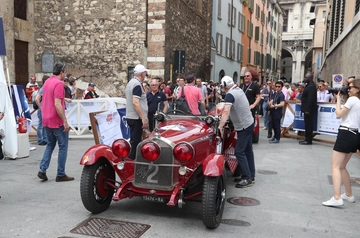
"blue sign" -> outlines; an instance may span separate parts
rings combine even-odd
[[[1,17],[0,18],[0,56],[6,56],[5,40],[4,34],[3,21]]]
[[[300,104],[296,104],[295,107],[295,112],[293,128],[294,130],[305,131],[304,115],[305,114],[301,112],[301,106]],[[315,116],[314,114],[313,129],[314,130],[312,131],[317,132],[318,128],[317,117],[317,112]]]

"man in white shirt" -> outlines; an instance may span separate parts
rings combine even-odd
[[[329,102],[333,100],[333,95],[331,94],[329,94],[328,90],[325,89],[325,86],[323,82],[321,82],[318,84],[318,88],[319,90],[317,92],[317,102]]]

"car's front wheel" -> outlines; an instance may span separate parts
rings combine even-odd
[[[96,163],[92,165],[84,166],[81,177],[80,186],[81,197],[83,204],[87,210],[95,214],[100,213],[106,210],[109,206],[111,202],[114,193],[115,179],[115,172],[106,159],[99,159]]]
[[[226,174],[224,169],[222,175],[218,177],[212,177],[206,176],[204,180],[203,188],[202,201],[202,216],[204,225],[209,229],[213,229],[218,227],[221,221],[225,203],[226,187]]]

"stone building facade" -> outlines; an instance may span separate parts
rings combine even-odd
[[[359,61],[360,61],[359,50],[360,24],[360,0],[353,1],[337,0],[327,0],[326,27],[326,31],[325,35],[323,56],[321,72],[322,74],[322,79],[328,82],[332,82],[333,78],[333,75],[339,74],[343,74],[345,80],[347,77],[352,76],[359,78],[360,74]]]
[[[35,73],[35,69],[34,54],[35,50],[34,37],[34,17],[33,0],[21,1],[15,0],[1,0],[0,9],[0,15],[3,19],[3,24],[5,37],[6,55],[8,63],[10,82],[16,84],[22,85],[25,87],[29,80],[30,76]]]
[[[85,75],[83,81],[96,83],[99,89],[105,92],[110,96],[123,96],[124,87],[130,76],[132,67],[139,63],[143,64],[150,69],[150,75],[164,77],[168,81],[173,75],[170,69],[174,61],[174,50],[186,50],[186,72],[190,72],[203,77],[209,76],[211,13],[211,0],[109,0],[105,1],[81,0],[56,0],[46,1],[34,0],[35,44],[35,68],[37,73],[45,73],[44,68],[50,57],[54,62],[61,61],[67,63],[67,69],[75,76]]]

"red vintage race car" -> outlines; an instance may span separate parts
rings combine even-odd
[[[85,152],[79,164],[84,165],[80,186],[82,202],[86,209],[93,213],[100,213],[106,210],[112,201],[141,196],[143,200],[164,203],[169,207],[177,206],[182,208],[187,200],[192,200],[201,196],[202,206],[202,221],[207,228],[214,229],[220,224],[224,208],[226,191],[226,171],[225,167],[226,161],[233,172],[236,167],[237,161],[234,155],[235,139],[236,132],[229,127],[225,128],[225,138],[219,137],[218,126],[220,117],[216,115],[212,116],[174,115],[173,111],[167,114],[159,113],[156,117],[156,123],[155,130],[137,146],[135,161],[127,158],[131,148],[129,142],[124,139],[119,139],[113,142],[112,147],[102,144],[94,145]],[[174,113],[179,115],[179,110]]]

